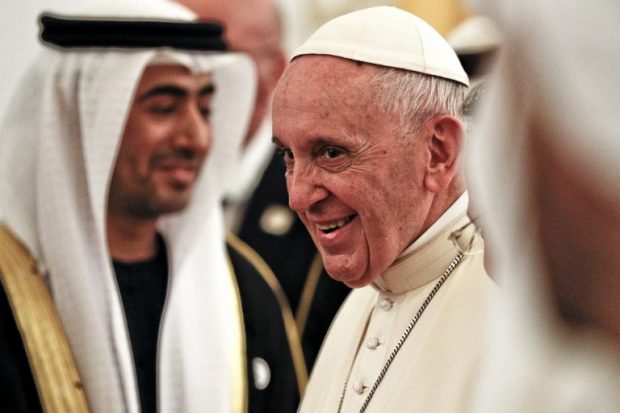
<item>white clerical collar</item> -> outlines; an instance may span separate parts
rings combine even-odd
[[[410,254],[424,244],[432,239],[458,218],[460,216],[467,212],[469,201],[468,193],[465,191],[439,218],[438,220],[408,247],[400,254],[399,258]]]
[[[452,233],[465,225],[470,220],[463,210],[454,220],[446,225],[438,232],[430,240],[402,255],[382,274],[374,280],[372,286],[382,293],[400,295],[419,288],[440,277],[453,260],[459,251],[450,237]]]
[[[421,286],[437,278],[453,258],[455,253],[453,245],[448,236],[443,237],[439,242],[431,243],[444,232],[449,231],[451,227],[457,228],[463,225],[463,221],[467,215],[468,199],[468,194],[465,192],[445,211],[435,223],[407,248],[403,251],[391,266],[382,274],[373,281],[372,286],[379,291],[384,293],[401,294]]]

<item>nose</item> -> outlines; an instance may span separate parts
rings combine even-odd
[[[294,170],[287,174],[286,178],[289,197],[289,207],[299,214],[304,213],[328,197],[328,191],[321,183],[317,172],[310,168],[301,168],[296,165]]]
[[[209,118],[205,118],[199,107],[192,105],[187,105],[183,111],[183,115],[179,119],[177,132],[174,142],[175,147],[201,152],[207,152],[210,146],[211,140],[211,126]]]

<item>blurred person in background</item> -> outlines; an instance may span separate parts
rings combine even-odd
[[[485,15],[475,14],[468,17],[447,33],[446,39],[455,51],[460,61],[468,75],[472,86],[485,79],[489,73],[501,44],[501,34],[499,29],[493,20]]]
[[[455,51],[469,78],[472,85],[489,71],[492,61],[501,43],[501,32],[493,20],[488,17],[473,10],[466,0],[398,0],[395,5],[414,14],[423,19],[445,37],[450,45]]]
[[[583,3],[520,1],[480,1],[480,11],[495,19],[503,32],[503,46],[476,119],[476,132],[468,151],[467,174],[484,233],[493,250],[492,272],[503,290],[502,300],[495,304],[492,341],[482,380],[477,385],[477,395],[472,412],[619,412],[620,408],[620,138],[616,121],[620,98],[620,38],[616,34],[620,11],[616,1],[597,2],[596,7]]]

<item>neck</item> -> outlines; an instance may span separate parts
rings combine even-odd
[[[424,228],[421,234],[422,234],[432,226],[456,201],[463,193],[463,190],[455,190],[444,194],[436,196],[431,204],[427,218],[424,224]]]
[[[112,259],[118,261],[129,263],[148,260],[156,255],[156,219],[137,219],[130,217],[124,217],[108,214],[107,221],[107,229],[108,245]]]

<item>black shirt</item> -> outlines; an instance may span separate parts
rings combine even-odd
[[[137,378],[142,413],[156,412],[156,372],[158,339],[162,313],[165,301],[168,281],[168,266],[165,243],[162,238],[158,236],[157,254],[152,259],[141,262],[129,263],[113,262],[115,272],[122,299],[125,317],[129,333]]]
[[[30,366],[18,327],[17,327],[9,301],[1,282],[0,284],[0,399],[3,412],[20,413],[39,413],[43,412],[39,399],[34,379],[30,372]]]

